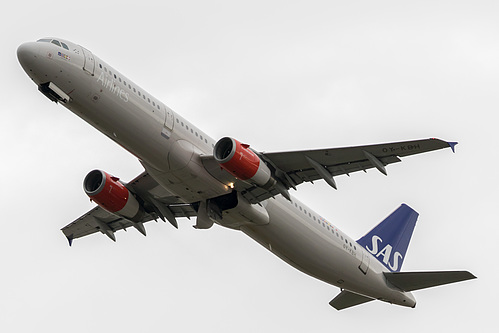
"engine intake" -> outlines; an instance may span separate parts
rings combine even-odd
[[[95,202],[104,209],[109,212],[126,218],[133,221],[140,221],[144,211],[139,203],[126,187],[119,181],[119,178],[112,176],[105,172],[100,170],[93,170],[85,177],[83,185],[85,193],[89,196],[91,200]]]
[[[267,165],[260,159],[256,153],[249,149],[249,145],[240,143],[239,141],[229,137],[224,137],[217,142],[214,148],[214,158],[221,166],[221,167],[240,180],[252,182],[262,187],[273,186],[275,182],[271,175],[271,172]]]

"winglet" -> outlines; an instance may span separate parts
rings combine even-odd
[[[69,243],[70,248],[72,246],[73,238],[73,234],[72,234],[68,236],[66,236],[66,237]]]
[[[453,152],[454,154],[455,152],[455,146],[459,143],[457,142],[447,142],[447,143]]]

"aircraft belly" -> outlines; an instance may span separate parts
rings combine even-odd
[[[240,229],[284,261],[299,270],[324,282],[364,295],[393,302],[402,298],[404,293],[395,289],[388,288],[382,273],[383,269],[375,263],[369,269],[368,273],[364,274],[359,268],[361,255],[354,255],[343,249],[341,242],[337,242],[319,230],[296,211],[290,209],[291,205],[283,198],[269,199],[265,204],[270,217],[270,223],[263,226],[245,226]]]
[[[270,224],[263,226],[250,226],[241,228],[243,232],[249,235],[282,259],[294,267],[305,273],[330,284],[341,285],[350,281],[356,280],[356,276],[362,274],[358,268],[359,260],[355,257],[343,250],[340,244],[333,241],[316,229],[307,221],[293,211],[288,208],[292,206],[283,198],[277,197],[267,201],[266,207],[270,217]]]

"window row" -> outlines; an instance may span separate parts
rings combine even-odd
[[[296,208],[297,208],[310,218],[317,222],[329,231],[338,238],[339,238],[355,250],[357,250],[355,245],[346,238],[339,234],[336,230],[336,233],[333,226],[332,226],[322,218],[321,217],[317,217],[310,212],[311,211],[307,212],[307,210],[303,208],[295,202],[294,204]]]
[[[178,124],[184,128],[188,131],[190,130],[191,134],[193,134],[200,140],[205,142],[205,144],[208,144],[208,141],[206,137],[203,137],[203,135],[194,130],[192,126],[191,127],[182,121],[180,121],[177,117],[176,120],[177,124]],[[212,149],[214,146],[214,144],[212,144]]]
[[[137,95],[142,98],[154,107],[155,107],[159,110],[161,110],[160,104],[155,101],[156,100],[151,100],[151,98],[137,89],[129,83],[128,83],[118,75],[110,70],[109,71],[106,67],[99,63],[99,67],[104,70],[104,72],[109,74],[112,77],[117,80],[127,88],[131,91],[132,91]]]

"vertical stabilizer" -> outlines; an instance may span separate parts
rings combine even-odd
[[[405,204],[402,205],[364,236],[356,242],[365,248],[392,272],[397,272],[401,269],[410,240],[419,214],[411,208]]]

